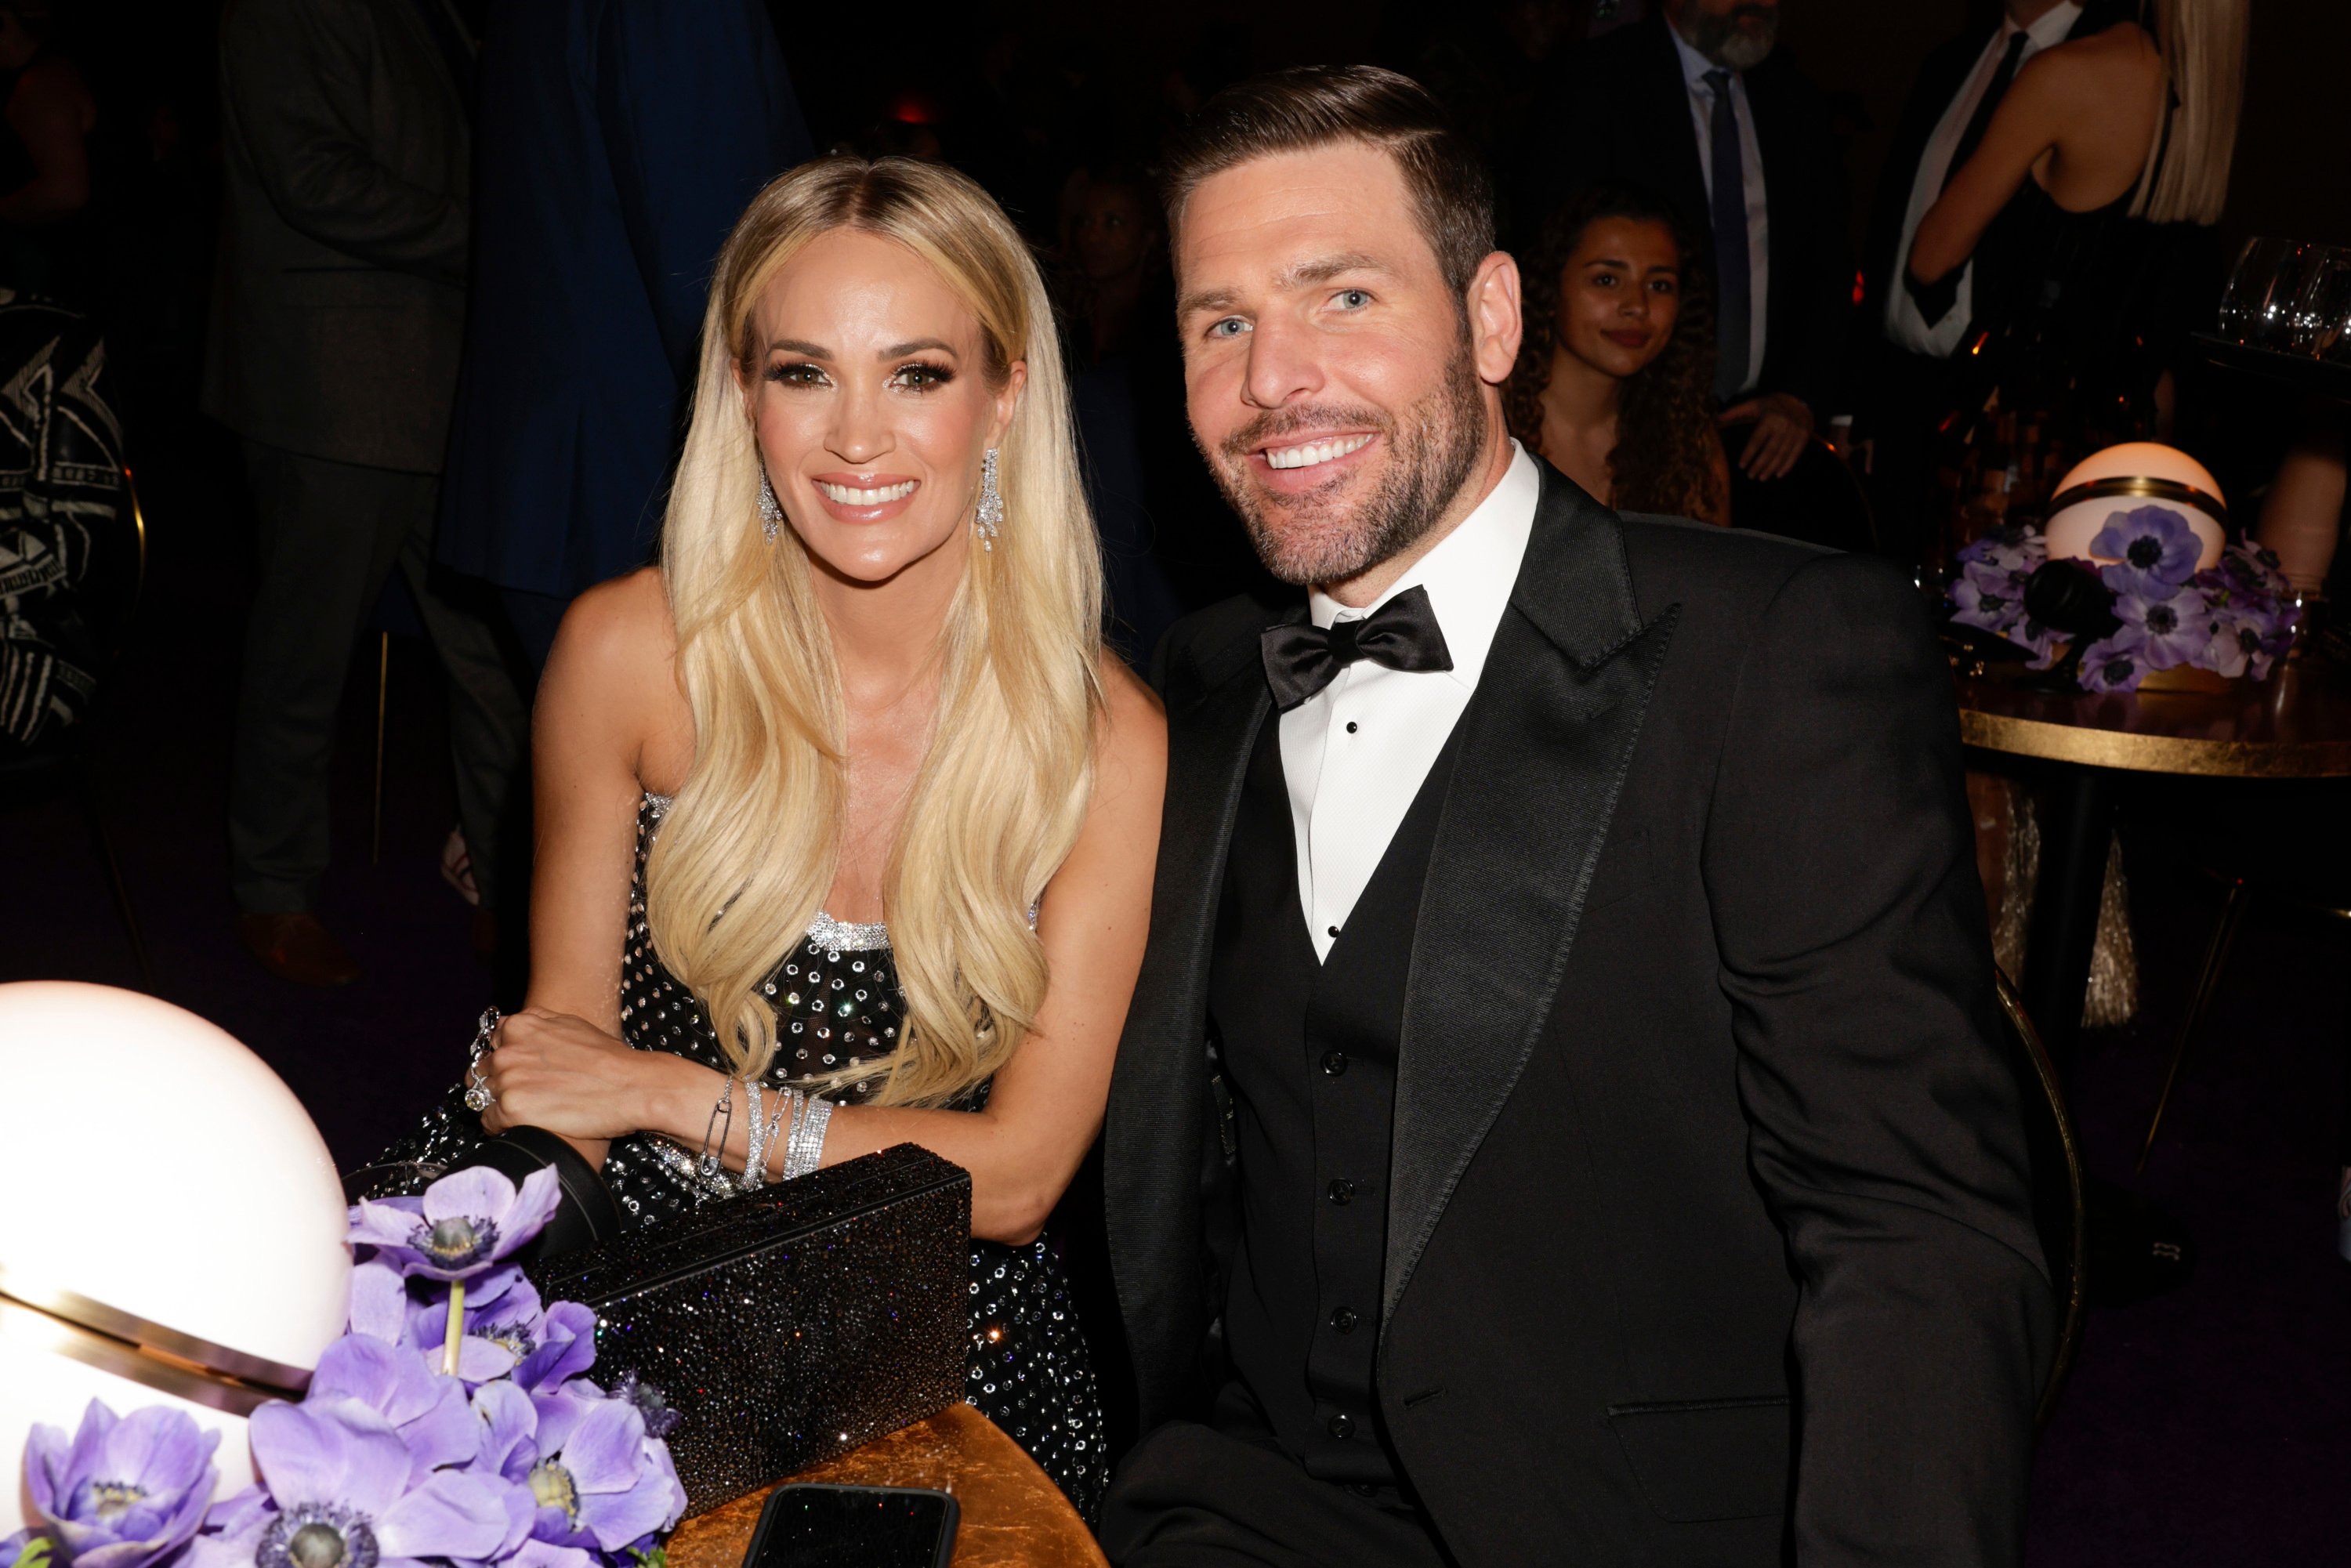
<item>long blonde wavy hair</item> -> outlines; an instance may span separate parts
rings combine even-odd
[[[768,282],[811,239],[842,226],[890,238],[927,261],[977,316],[991,386],[1024,360],[1027,383],[998,450],[1005,517],[990,550],[975,549],[935,644],[940,694],[925,752],[884,872],[883,901],[906,1007],[895,1053],[810,1081],[825,1087],[879,1077],[875,1103],[936,1105],[977,1084],[1009,1059],[1031,1025],[1047,987],[1046,957],[1028,915],[1076,841],[1092,791],[1102,591],[1100,548],[1078,468],[1068,389],[1044,283],[1022,240],[990,197],[960,173],[908,160],[836,157],[795,167],[752,200],[717,257],[690,423],[665,518],[661,561],[695,737],[695,760],[650,852],[646,917],[660,958],[704,1003],[729,1060],[741,1073],[765,1073],[777,1051],[777,1016],[761,987],[817,912],[836,872],[846,793],[843,701],[830,632],[814,593],[810,552],[789,526],[768,544],[757,509],[762,467],[742,387],[758,375],[751,315]]]

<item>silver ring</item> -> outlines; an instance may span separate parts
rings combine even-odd
[[[478,1113],[496,1104],[496,1099],[477,1061],[468,1071],[468,1084],[464,1096],[464,1101],[468,1109]]]

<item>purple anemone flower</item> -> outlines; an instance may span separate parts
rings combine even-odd
[[[412,1479],[420,1483],[439,1467],[469,1463],[478,1449],[481,1435],[459,1379],[442,1375],[420,1353],[366,1335],[353,1333],[333,1343],[322,1353],[309,1387],[309,1398],[321,1400],[350,1399],[366,1406],[395,1427],[411,1457]]]
[[[2118,592],[2152,600],[2167,599],[2194,574],[2202,546],[2187,517],[2173,507],[2152,504],[2112,513],[2089,546],[2093,556],[2119,563],[2102,570],[2102,579]]]
[[[668,1404],[662,1391],[653,1385],[642,1382],[634,1370],[624,1373],[611,1393],[611,1397],[634,1405],[643,1417],[648,1436],[657,1439],[666,1439],[684,1422],[684,1414]]]
[[[2142,634],[2135,627],[2126,626],[2122,631],[2092,645],[2084,654],[2079,666],[2079,680],[2085,692],[2133,691],[2151,667],[2141,654],[2139,641]]]
[[[2125,632],[2137,632],[2137,654],[2149,671],[2168,669],[2195,660],[2210,642],[2212,613],[2208,601],[2195,589],[2182,587],[2165,598],[2149,601],[2127,592],[2118,593],[2114,612],[2125,622]]]
[[[2027,528],[2020,530],[1999,530],[1976,538],[1959,551],[1957,558],[1962,564],[1980,564],[2003,572],[2020,572],[2028,575],[2047,559],[2045,539],[2036,531]]]
[[[683,1513],[685,1500],[669,1459],[666,1445],[647,1436],[643,1416],[632,1403],[607,1397],[582,1379],[562,1392],[535,1398],[538,1457],[526,1479],[538,1506],[535,1538],[551,1544],[616,1553],[649,1534],[672,1527]]]
[[[1970,564],[1950,583],[1949,597],[1954,608],[1953,621],[2003,635],[2023,620],[2024,577],[2018,573]]]
[[[497,1479],[455,1469],[435,1470],[417,1484],[403,1439],[389,1422],[356,1400],[340,1398],[296,1406],[266,1404],[253,1415],[250,1429],[253,1454],[267,1489],[232,1499],[212,1511],[219,1532],[197,1537],[188,1568],[423,1568],[423,1559],[490,1560],[510,1536],[509,1487]]]
[[[34,1425],[24,1453],[26,1492],[59,1556],[95,1568],[143,1568],[177,1551],[200,1527],[218,1475],[211,1461],[220,1434],[202,1431],[185,1412],[162,1406],[143,1407],[120,1418],[99,1400],[91,1399],[72,1438],[57,1427]]]
[[[395,1201],[364,1201],[352,1209],[350,1240],[377,1249],[377,1257],[410,1276],[444,1281],[468,1279],[487,1270],[535,1238],[553,1212],[559,1197],[556,1175],[550,1167],[531,1173],[518,1191],[504,1174],[476,1166],[447,1175],[426,1190],[416,1211]]]

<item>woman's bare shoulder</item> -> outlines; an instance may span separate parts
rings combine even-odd
[[[569,653],[580,665],[608,674],[629,674],[674,662],[676,651],[675,629],[660,570],[648,567],[592,587],[574,600],[563,617],[549,663]]]
[[[2067,40],[2036,54],[2018,73],[2017,89],[2063,97],[2086,93],[2103,95],[2144,85],[2161,74],[2161,59],[2148,34],[2134,23],[2123,22],[2083,37]]]
[[[541,681],[538,707],[542,730],[552,716],[568,716],[626,746],[632,755],[649,739],[674,728],[685,704],[676,674],[676,636],[659,570],[648,568],[593,587],[575,599],[562,620]]]

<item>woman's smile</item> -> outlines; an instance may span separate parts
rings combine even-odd
[[[863,474],[842,471],[812,476],[810,484],[826,512],[838,521],[863,524],[883,521],[903,514],[921,487],[920,479],[898,474]]]

